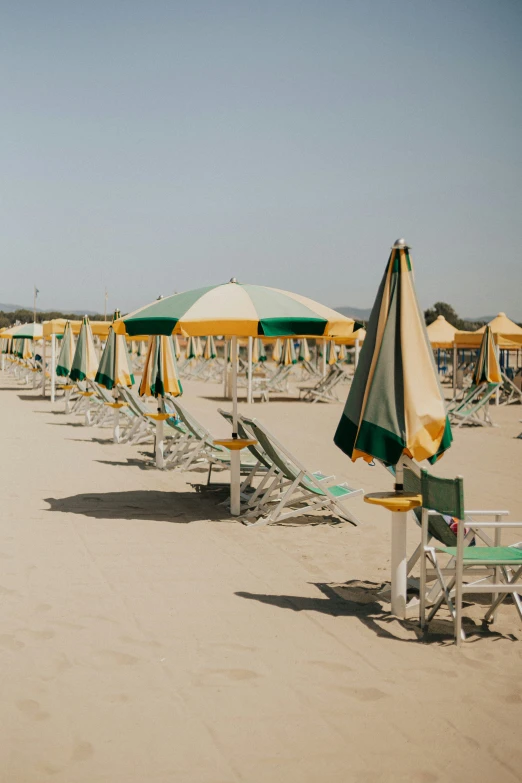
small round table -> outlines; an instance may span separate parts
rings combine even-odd
[[[393,614],[401,619],[405,619],[406,615],[407,593],[407,557],[406,546],[407,514],[414,508],[422,505],[422,495],[413,493],[391,491],[393,492],[384,492],[370,493],[364,496],[364,501],[370,504],[382,506],[392,512],[391,568],[391,609]]]
[[[213,441],[214,445],[222,446],[230,451],[231,482],[230,489],[230,508],[232,516],[239,516],[240,512],[240,451],[249,446],[256,445],[257,441],[252,439],[242,438],[226,438],[222,439],[217,439]]]

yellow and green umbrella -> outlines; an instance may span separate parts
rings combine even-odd
[[[205,346],[203,353],[203,358],[208,361],[208,360],[216,359],[217,355],[214,337],[212,335],[208,336],[206,341]]]
[[[337,360],[337,356],[335,342],[331,340],[327,342],[326,351],[326,361],[329,366],[336,364]]]
[[[253,340],[252,353],[252,363],[256,364],[260,362],[266,362],[267,358],[264,344],[261,338],[256,338]]]
[[[283,344],[281,339],[277,338],[273,346],[272,353],[272,361],[278,364],[280,362],[282,353],[282,348]]]
[[[409,249],[403,240],[398,240],[393,247],[372,311],[360,357],[343,414],[334,437],[336,445],[354,461],[360,457],[370,462],[374,457],[389,465],[396,465],[403,453],[417,460],[428,459],[433,462],[451,445],[452,436],[438,379],[432,351],[427,335],[424,319],[415,292]]]
[[[346,347],[344,344],[340,344],[339,346],[338,361],[341,362],[347,362],[348,357],[346,349]]]
[[[299,342],[298,362],[310,362],[311,357],[307,339],[303,338]]]
[[[479,353],[473,374],[472,383],[476,386],[485,383],[502,383],[502,378],[501,371],[494,339],[491,327],[487,325],[483,335]]]
[[[181,356],[181,350],[178,337],[179,336],[175,335],[173,337],[174,352],[176,360],[179,360]]]
[[[149,337],[149,343],[142,378],[139,389],[139,396],[148,396],[161,397],[168,393],[174,396],[179,396],[183,392],[178,373],[172,336],[158,335]]]
[[[202,356],[203,352],[201,341],[200,337],[189,336],[186,349],[186,359],[189,360],[200,358]]]
[[[115,324],[116,331],[130,335],[185,333],[192,336],[217,335],[246,337],[251,336],[347,336],[353,332],[354,321],[327,307],[297,294],[263,286],[242,284],[233,279],[227,284],[201,288],[163,298],[128,315]]]
[[[63,377],[69,377],[71,371],[75,353],[74,339],[71,326],[69,321],[67,321],[63,335],[60,351],[56,368],[56,375]]]
[[[283,346],[279,363],[280,366],[287,366],[292,365],[297,363],[296,353],[293,339],[288,339],[283,341]]]
[[[112,327],[110,328],[105,347],[101,357],[98,369],[95,377],[95,381],[111,391],[116,385],[130,387],[134,385],[134,377],[130,369],[127,346],[124,335],[116,335]]]
[[[75,352],[69,377],[75,382],[79,382],[87,379],[92,380],[95,378],[98,367],[98,362],[92,333],[88,317],[84,316],[77,342]]]

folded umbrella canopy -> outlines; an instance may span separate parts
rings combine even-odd
[[[334,437],[336,445],[354,461],[361,456],[369,462],[375,457],[387,465],[396,465],[403,453],[417,460],[429,459],[434,462],[451,444],[452,436],[422,313],[419,307],[415,291],[409,249],[403,240],[398,240],[393,247],[372,311],[360,357],[343,414]]]
[[[98,367],[98,360],[95,349],[93,337],[88,317],[84,316],[77,342],[75,352],[69,377],[75,382],[83,381],[87,379],[92,380],[95,378]]]
[[[74,339],[71,326],[69,321],[67,321],[63,335],[60,351],[56,368],[56,376],[69,377],[71,371],[75,353]]]
[[[134,385],[134,378],[129,365],[129,356],[124,335],[116,335],[112,327],[110,328],[105,347],[101,357],[98,369],[95,377],[95,381],[102,386],[110,390],[117,386],[123,386],[130,387]]]
[[[299,341],[298,362],[310,362],[311,357],[307,339],[303,338]]]
[[[273,346],[272,353],[272,361],[278,364],[280,363],[282,352],[282,340],[278,338],[275,342]]]
[[[139,388],[139,396],[147,396],[162,397],[168,393],[174,396],[182,395],[182,386],[178,374],[173,341],[171,336],[150,336],[142,379]]]
[[[203,358],[208,361],[208,360],[216,359],[217,355],[214,337],[212,335],[208,336],[206,341],[205,346],[203,353]]]
[[[178,337],[176,334],[173,338],[174,352],[176,360],[179,360],[181,356],[181,350]]]
[[[337,355],[335,343],[333,340],[329,340],[326,349],[326,361],[329,366],[336,364],[337,360]]]
[[[493,334],[491,327],[487,325],[483,335],[479,353],[473,374],[472,383],[476,386],[485,383],[502,383],[502,377]]]
[[[295,348],[293,339],[288,339],[283,341],[283,346],[279,363],[280,366],[288,366],[296,364],[297,360]]]
[[[256,338],[253,340],[252,353],[252,363],[256,364],[260,362],[266,362],[267,358],[265,349],[264,344],[261,338]]]

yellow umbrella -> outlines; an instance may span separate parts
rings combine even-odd
[[[446,349],[452,347],[455,341],[455,335],[459,330],[447,321],[443,315],[439,315],[432,323],[427,326],[427,332],[432,348],[442,348]]]

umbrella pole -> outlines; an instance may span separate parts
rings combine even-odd
[[[164,458],[164,421],[161,414],[165,412],[164,398],[158,398],[158,417],[156,420],[156,431],[155,454],[156,467],[159,469],[163,469],[165,465]]]
[[[46,353],[47,341],[44,335],[43,339],[42,358],[42,382],[41,386],[42,390],[42,397],[46,397]]]
[[[253,338],[249,336],[248,341],[248,379],[247,396],[247,400],[248,404],[252,404],[252,381],[253,383],[252,374],[252,364],[253,342]]]
[[[51,338],[51,402],[54,403],[55,401],[56,377],[55,369],[56,359],[56,335],[52,333]]]
[[[325,377],[326,375],[326,367],[327,365],[326,358],[327,342],[325,338],[323,338],[322,345],[322,376]]]
[[[230,451],[231,467],[231,514],[237,517],[240,513],[240,462],[241,460],[240,451],[234,449]],[[232,439],[237,439],[238,435],[237,385],[237,337],[233,336],[231,342],[232,397],[233,403],[232,417],[233,421]]]
[[[354,353],[354,372],[357,368],[359,360],[360,348],[360,342],[358,338],[355,340]]]
[[[227,357],[228,359],[227,344],[227,340],[224,336],[224,372],[223,391],[223,395],[224,399],[227,399],[228,385],[228,364]]]

